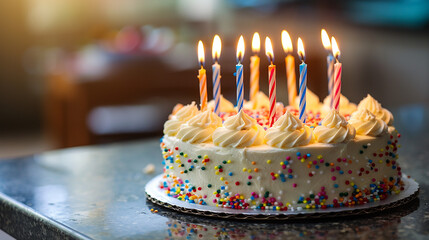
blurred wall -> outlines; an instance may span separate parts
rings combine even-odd
[[[221,1],[173,0],[158,1],[144,0],[16,0],[14,1],[0,1],[0,131],[41,128],[41,102],[45,92],[45,77],[50,70],[48,62],[62,59],[49,57],[58,53],[74,54],[89,46],[94,46],[109,35],[127,25],[165,27],[171,29],[175,36],[175,47],[155,60],[161,62],[159,69],[153,68],[153,72],[160,71],[173,73],[185,70],[190,82],[197,88],[195,77],[197,66],[195,45],[198,39],[203,39],[206,45],[207,67],[211,65],[210,50],[212,35],[219,34],[222,38],[224,47],[220,62],[223,70],[222,86],[230,100],[234,101],[234,85],[235,46],[239,35],[244,33],[247,45],[245,64],[249,65],[251,35],[258,30],[263,38],[270,35],[275,49],[275,62],[278,67],[278,99],[286,102],[286,87],[284,69],[284,54],[281,48],[280,33],[283,29],[289,30],[295,45],[297,36],[303,37],[309,67],[308,86],[322,98],[327,95],[325,64],[325,53],[320,40],[320,29],[324,27],[338,39],[342,54],[343,70],[343,93],[356,103],[367,93],[371,93],[387,107],[393,107],[402,104],[429,104],[429,96],[426,91],[429,87],[429,35],[428,27],[429,9],[427,1],[327,1],[270,1],[266,2],[225,0]],[[261,88],[266,92],[265,68],[268,64],[261,49]],[[198,93],[183,96],[184,103],[197,99]],[[249,68],[245,69],[245,77],[249,77]],[[177,81],[170,78],[157,81]],[[159,97],[163,97],[163,93],[159,91]]]

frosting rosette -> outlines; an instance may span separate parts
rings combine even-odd
[[[204,143],[212,141],[212,134],[215,130],[217,128],[222,126],[222,119],[209,109],[205,111],[200,113],[191,118],[189,121],[181,125],[176,137],[186,142],[195,143]]]
[[[244,104],[244,108],[249,109],[254,109],[269,108],[270,104],[268,96],[263,93],[264,92],[259,91],[256,95],[256,99],[255,100],[249,101]]]
[[[199,113],[199,111],[194,101],[192,103],[187,105],[179,109],[176,114],[172,116],[170,120],[166,121],[164,125],[164,134],[170,136],[175,136],[179,130],[181,125]]]
[[[368,93],[367,97],[362,100],[358,105],[358,109],[367,109],[372,113],[378,118],[382,119],[388,126],[392,126],[394,119],[392,113],[388,110],[382,107],[380,103],[369,94]]]
[[[345,119],[338,111],[333,109],[328,114],[322,121],[321,126],[317,126],[313,131],[316,141],[322,143],[340,143],[349,141],[355,137],[356,131],[353,126],[350,125]]]
[[[210,110],[205,111],[200,113],[191,118],[189,121],[181,125],[179,131],[176,136],[176,137],[185,142],[196,143],[204,143],[212,141],[212,135],[215,129],[222,126],[222,120],[220,117]]]
[[[222,94],[220,97],[220,99],[219,108],[220,112],[233,112],[235,111],[234,106],[231,102],[224,98]],[[215,101],[214,100],[210,100],[208,104],[208,109],[214,109],[215,105]]]
[[[239,113],[226,119],[222,127],[216,129],[213,133],[213,142],[216,146],[227,147],[242,148],[252,146],[260,145],[264,143],[265,130],[258,124],[257,124],[255,119],[252,118],[242,111],[239,112]]]
[[[349,123],[351,125],[356,129],[356,133],[360,135],[375,136],[373,137],[379,136],[385,133],[386,133],[388,128],[386,123],[381,119],[378,118],[367,109],[359,109],[359,110],[353,113],[350,118]]]
[[[349,101],[348,98],[341,94],[340,97],[340,104],[339,108],[340,114],[345,115],[347,115],[352,113],[357,110],[357,105]],[[331,103],[331,96],[329,95],[324,99],[322,108],[321,110],[323,115],[327,115],[331,109],[330,105]]]
[[[281,148],[291,148],[297,146],[303,146],[309,144],[312,139],[312,130],[307,126],[302,123],[298,118],[288,111],[277,120],[272,127],[268,129],[265,137],[267,145],[274,147]]]
[[[311,111],[316,112],[320,111],[322,104],[318,96],[308,88],[307,87],[306,94],[306,108]],[[299,109],[299,98],[298,96],[295,100],[294,107],[297,109]]]

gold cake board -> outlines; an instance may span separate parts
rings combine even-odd
[[[404,190],[397,194],[393,194],[384,200],[351,207],[330,208],[324,209],[309,209],[280,211],[266,210],[257,210],[249,209],[241,210],[203,205],[185,202],[169,196],[159,186],[162,179],[162,174],[155,177],[146,184],[145,189],[146,195],[148,200],[160,206],[180,212],[190,214],[201,216],[226,219],[247,220],[287,220],[320,219],[353,216],[372,214],[401,206],[410,202],[418,197],[419,191],[419,187],[418,183],[404,174],[402,180],[404,184]]]

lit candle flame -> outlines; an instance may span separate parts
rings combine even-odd
[[[293,47],[292,43],[291,38],[287,31],[283,30],[281,34],[282,43],[283,49],[285,53],[291,53],[293,51]]]
[[[301,38],[298,38],[298,54],[300,58],[300,59],[303,63],[305,60],[305,52],[302,40]]]
[[[200,67],[203,67],[204,65],[205,60],[204,47],[202,42],[201,39],[198,43],[198,58]]]
[[[258,54],[260,50],[260,37],[258,32],[255,32],[252,39],[252,51],[256,54]]]
[[[241,35],[238,42],[237,49],[237,53],[236,58],[237,56],[237,62],[241,63],[242,59],[243,60],[245,49],[244,40],[242,35]]]
[[[273,49],[271,41],[269,37],[266,37],[265,42],[265,51],[269,61],[271,62],[271,65],[273,63],[274,59]]]
[[[217,35],[216,34],[213,41],[212,52],[212,56],[214,61],[217,62],[219,60],[221,52],[221,40],[219,36]]]
[[[340,52],[338,45],[334,37],[333,36],[331,41],[332,43],[332,50],[333,54],[337,61],[338,61],[339,58],[341,53]]]
[[[331,42],[327,33],[325,29],[323,29],[321,30],[321,34],[322,42],[324,47],[327,51],[331,51]]]

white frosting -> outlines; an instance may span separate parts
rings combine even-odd
[[[222,119],[209,109],[205,111],[200,113],[191,118],[187,123],[181,125],[179,130],[177,134],[177,138],[178,138],[185,142],[195,143],[212,142],[212,134],[215,129],[222,126]]]
[[[281,148],[289,148],[297,146],[301,146],[309,144],[312,139],[312,131],[309,127],[304,125],[299,119],[288,111],[279,118],[274,124],[273,127],[269,128],[265,137],[267,145],[274,147]]]
[[[314,134],[317,141],[323,143],[340,143],[349,141],[355,137],[356,133],[354,127],[347,123],[345,119],[338,111],[333,109],[328,114],[322,121],[321,126],[317,126],[314,130]]]
[[[367,97],[362,100],[358,105],[358,109],[367,109],[372,113],[378,118],[382,119],[383,121],[387,123],[387,125],[392,126],[394,119],[392,113],[386,109],[382,107],[380,103],[376,100],[369,94],[368,93]]]
[[[263,93],[264,92],[259,91],[256,95],[256,99],[253,101],[249,101],[245,102],[244,107],[244,108],[249,109],[258,109],[265,108],[269,109],[270,104],[268,96]]]
[[[164,125],[164,134],[170,136],[175,136],[179,130],[180,126],[187,121],[197,114],[199,113],[199,111],[194,101],[192,103],[183,107],[178,110],[176,114],[172,116],[170,120],[166,121]]]
[[[389,134],[378,137],[359,136],[348,142],[336,144],[317,143],[306,146],[282,149],[265,145],[242,148],[225,148],[216,146],[211,143],[192,144],[173,137],[164,136],[163,143],[168,151],[163,152],[165,158],[171,156],[171,160],[165,160],[165,174],[169,174],[166,180],[172,183],[179,179],[184,182],[189,180],[189,185],[198,188],[195,194],[199,196],[210,206],[216,206],[219,200],[225,197],[226,192],[231,196],[239,193],[250,206],[260,204],[263,196],[268,191],[270,196],[285,204],[289,203],[294,207],[298,206],[305,207],[305,203],[301,205],[297,203],[298,199],[303,196],[307,197],[311,194],[320,192],[322,186],[329,197],[324,204],[332,204],[333,199],[339,199],[339,193],[347,192],[350,197],[354,190],[353,185],[347,184],[346,181],[354,182],[361,189],[374,183],[372,179],[376,179],[376,183],[390,177],[398,178],[398,171],[385,163],[385,156],[373,156],[373,152],[382,153],[379,149],[384,149],[392,134],[396,132],[393,127],[389,127]],[[374,172],[368,164],[368,158],[372,160],[378,170]],[[275,180],[271,174],[285,174],[286,181],[282,181],[278,175]],[[257,193],[260,197],[254,200],[250,199],[252,193]],[[368,170],[369,174],[359,175],[360,169]],[[187,163],[186,159],[197,159],[197,163]],[[204,163],[202,156],[207,156],[211,161]],[[305,159],[297,157],[298,153],[309,157]],[[215,170],[222,164],[222,172]],[[216,192],[219,188],[220,192],[220,197],[216,197]],[[181,157],[179,153],[187,153],[186,157]],[[337,162],[337,159],[347,159],[347,161]],[[182,191],[176,187],[177,195]],[[336,164],[334,166],[324,165],[328,163]],[[192,166],[196,167],[191,171],[187,170]],[[336,169],[337,165],[343,173]],[[344,198],[344,202],[348,202],[348,198]],[[315,161],[319,167],[315,168]],[[309,172],[313,175],[309,178]],[[184,162],[185,167],[181,167]],[[221,190],[222,186],[226,190]],[[366,146],[365,150],[362,146]]]
[[[234,112],[235,110],[234,105],[229,101],[222,96],[224,95],[221,95],[220,98],[219,108],[220,112]],[[214,100],[210,100],[208,104],[208,109],[214,109],[215,105],[215,104]]]
[[[260,145],[264,143],[265,130],[258,124],[257,124],[255,119],[252,118],[242,111],[239,112],[239,113],[226,119],[222,127],[215,130],[213,134],[213,143],[218,146],[225,147],[229,147],[240,148],[258,145]]]
[[[340,97],[340,103],[339,110],[340,114],[345,115],[347,115],[352,113],[357,110],[357,105],[349,101],[345,96],[341,94]],[[331,109],[331,105],[330,107],[331,101],[331,96],[329,95],[324,99],[323,104],[321,111],[323,116],[327,115]]]
[[[319,97],[308,88],[307,87],[306,94],[306,109],[314,112],[318,112],[322,108],[322,104],[320,101]],[[294,107],[297,109],[299,109],[299,95],[295,100]]]
[[[367,109],[359,109],[359,110],[353,113],[350,118],[349,123],[351,125],[356,129],[356,133],[360,135],[377,136],[384,134],[387,132],[387,125],[383,120],[378,118]]]

